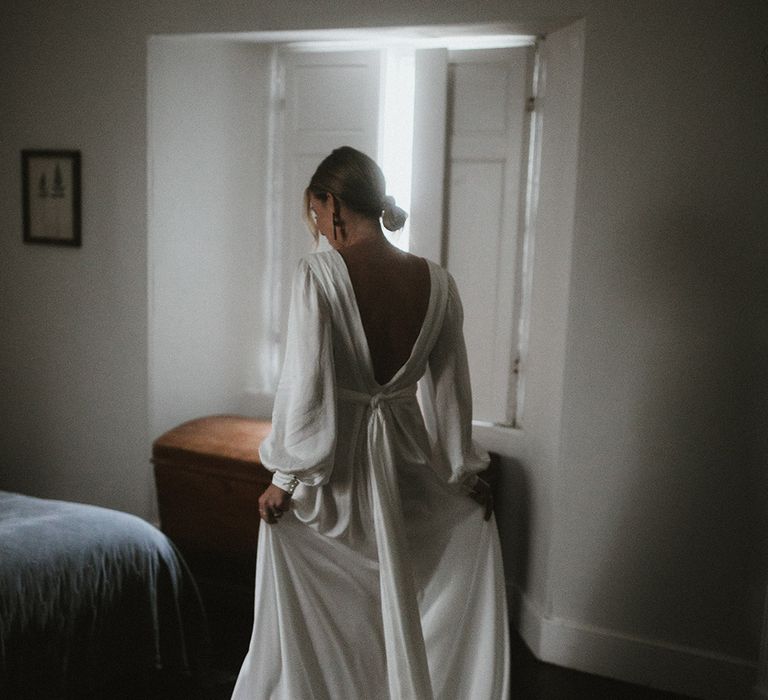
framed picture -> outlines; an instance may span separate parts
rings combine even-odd
[[[22,192],[23,214],[23,242],[72,246],[81,247],[81,226],[80,151],[58,150],[22,150]]]

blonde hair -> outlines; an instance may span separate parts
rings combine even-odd
[[[383,226],[392,232],[402,228],[407,218],[407,213],[396,205],[394,197],[386,195],[386,183],[383,173],[375,161],[365,154],[349,146],[344,146],[336,149],[322,161],[314,173],[304,194],[304,218],[312,234],[317,238],[318,231],[310,212],[310,194],[324,201],[330,195],[342,201],[349,209],[375,219],[381,218]]]

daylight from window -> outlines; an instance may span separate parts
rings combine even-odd
[[[402,46],[386,50],[384,62],[384,78],[382,84],[382,109],[378,159],[386,178],[388,192],[406,212],[410,212],[414,108],[415,86],[415,49],[411,46]],[[403,230],[389,235],[391,242],[407,252],[409,248],[409,224],[407,221]]]

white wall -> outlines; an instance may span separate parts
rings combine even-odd
[[[4,5],[0,11],[0,154],[0,339],[0,470],[2,487],[48,496],[88,501],[142,513],[151,512],[147,422],[146,209],[145,40],[134,19],[105,13],[83,16],[60,7],[50,16],[42,5]],[[80,250],[21,245],[20,148],[74,148],[82,150],[83,246]]]
[[[529,598],[547,603],[528,615],[540,625],[539,653],[556,661],[636,678],[645,664],[647,682],[670,686],[678,679],[700,694],[721,692],[729,678],[744,684],[757,653],[765,575],[765,435],[766,278],[766,68],[760,59],[768,18],[764,4],[649,0],[492,0],[484,4],[337,2],[256,3],[233,0],[208,5],[150,0],[140,7],[111,1],[76,10],[65,4],[28,4],[0,8],[0,331],[0,488],[104,504],[146,515],[152,514],[148,396],[146,104],[147,39],[151,34],[382,24],[586,19],[586,52],[561,435],[553,473],[522,455],[505,460],[503,501],[507,571]],[[83,249],[72,251],[21,244],[19,150],[31,147],[75,147],[83,150]],[[545,523],[546,544],[531,522]]]
[[[151,435],[157,436],[183,421],[214,413],[246,413],[255,409],[250,395],[264,384],[258,361],[258,349],[266,344],[269,323],[262,306],[267,257],[263,243],[269,107],[269,47],[209,39],[157,37],[150,42],[148,61],[149,120],[148,137],[149,214],[148,237],[149,287],[149,415]]]
[[[765,580],[763,530],[765,456],[753,450],[763,430],[755,426],[756,411],[765,420],[765,305],[765,218],[758,224],[758,182],[765,198],[767,71],[760,57],[767,22],[758,22],[747,7],[700,5],[701,13],[684,13],[680,3],[652,3],[653,12],[614,7],[587,19],[593,39],[588,38],[578,207],[571,288],[562,447],[554,505],[556,516],[550,578],[554,617],[582,621],[601,630],[626,630],[641,638],[700,649],[716,649],[729,657],[721,670],[738,675],[739,659],[755,658]],[[691,654],[691,679],[671,668],[667,679],[703,694],[718,686],[717,680],[694,670],[696,654]],[[736,689],[719,688],[728,697],[737,697]]]

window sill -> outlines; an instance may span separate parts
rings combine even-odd
[[[495,424],[482,421],[473,421],[473,438],[487,450],[509,457],[520,456],[524,443],[526,435],[522,429],[507,425]]]

